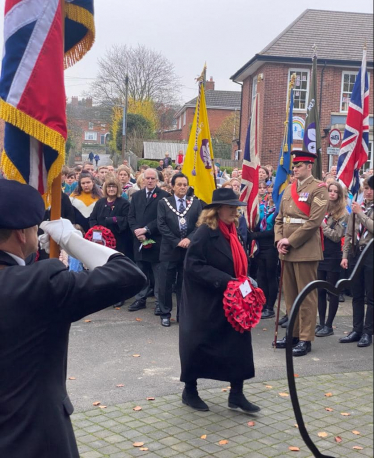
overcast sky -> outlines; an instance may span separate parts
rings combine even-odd
[[[97,72],[97,59],[101,56],[114,44],[125,44],[133,47],[139,43],[161,53],[174,64],[176,73],[181,79],[182,87],[181,102],[186,102],[197,95],[195,80],[207,62],[207,77],[213,76],[218,90],[240,90],[239,86],[231,82],[229,78],[255,54],[259,52],[307,8],[317,9],[373,13],[372,1],[368,0],[265,0],[261,1],[243,0],[95,0],[96,41],[92,49],[81,62],[65,72],[67,96],[80,95],[89,89],[89,83],[93,82]],[[0,45],[3,46],[3,28],[1,19],[0,34]],[[0,0],[1,11],[3,11],[5,0]]]

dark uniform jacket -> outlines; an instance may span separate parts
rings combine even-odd
[[[134,296],[144,285],[145,277],[131,261],[122,255],[114,255],[107,264],[92,271],[79,273],[69,272],[61,262],[56,259],[41,261],[29,266],[19,266],[14,259],[0,250],[0,458],[80,458],[70,419],[73,409],[66,390],[66,373],[69,331],[71,323],[122,300]]]
[[[245,380],[254,377],[254,365],[250,331],[242,333],[234,330],[225,317],[223,306],[223,294],[229,281],[235,277],[233,258],[229,243],[219,229],[213,230],[206,225],[202,225],[197,230],[187,251],[184,267],[184,279],[180,312],[180,330],[179,334],[181,367],[181,381],[185,382],[200,378],[219,380],[228,382]]]
[[[179,218],[171,209],[163,198],[158,205],[158,229],[162,236],[160,255],[160,261],[170,261],[174,262],[183,261],[184,257],[186,253],[186,249],[177,246],[181,240]],[[191,241],[197,229],[196,224],[202,210],[201,203],[197,198],[193,198],[192,204],[185,217],[187,224],[187,236]],[[176,210],[178,211],[174,195],[166,198],[169,204]],[[192,199],[191,197],[186,197],[186,203],[187,209]]]
[[[151,197],[148,201],[145,189],[135,192],[132,197],[129,214],[129,225],[133,234],[136,229],[143,228],[147,226],[149,230],[145,235],[146,237],[155,241],[151,248],[143,248],[139,252],[140,243],[134,234],[134,256],[136,261],[155,262],[159,262],[159,257],[161,242],[161,235],[159,232],[157,224],[157,210],[159,201],[164,197],[171,196],[166,192],[157,187],[156,187]]]

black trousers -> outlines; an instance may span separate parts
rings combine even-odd
[[[263,291],[266,299],[266,303],[263,309],[273,310],[277,298],[278,290],[277,270],[278,260],[278,251],[270,247],[269,249],[262,253],[260,255],[257,259],[258,268],[257,273],[257,279],[258,285]]]
[[[353,312],[353,330],[360,334],[365,333],[371,335],[373,334],[373,268],[372,263],[368,262],[368,263],[363,264],[355,279],[352,283],[352,292],[353,298],[352,302]],[[365,295],[366,297],[366,315],[365,312]]]
[[[179,317],[179,309],[180,305],[183,281],[183,260],[177,262],[167,261],[160,261],[159,278],[159,305],[161,312],[161,318],[170,318],[172,309],[172,286],[176,279],[177,312],[177,320]]]
[[[328,318],[326,322],[327,302],[327,291],[323,289],[318,289],[318,310],[320,323],[323,327],[325,325],[331,328],[337,312],[339,305],[339,296],[332,294],[329,295],[329,307]],[[331,272],[318,270],[318,280],[323,280],[328,282],[335,286],[336,282],[338,281],[340,276],[340,272]]]
[[[143,288],[135,297],[135,299],[146,302],[150,289],[151,282],[150,278],[152,273],[154,278],[154,294],[156,299],[155,304],[157,308],[159,300],[158,292],[159,288],[158,284],[159,280],[159,271],[160,263],[154,263],[142,261],[137,261],[136,264],[146,276],[148,280],[147,284]]]

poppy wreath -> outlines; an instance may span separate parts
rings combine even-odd
[[[225,316],[234,329],[239,332],[249,331],[259,323],[263,306],[266,301],[263,291],[259,288],[255,288],[251,283],[250,279],[248,278],[252,291],[244,298],[239,288],[247,278],[243,277],[238,280],[233,280],[228,283],[227,288],[224,293],[223,303]]]
[[[111,230],[103,226],[99,225],[93,227],[88,230],[85,236],[85,239],[92,241],[93,237],[93,232],[94,230],[98,230],[102,232],[102,236],[104,241],[105,241],[105,246],[114,249],[116,248],[116,240]]]

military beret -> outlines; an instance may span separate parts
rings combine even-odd
[[[25,229],[40,224],[44,218],[45,210],[44,202],[39,192],[30,185],[22,184],[16,181],[3,179],[0,182],[0,229]]]

